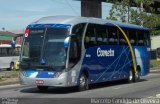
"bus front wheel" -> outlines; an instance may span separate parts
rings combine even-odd
[[[89,89],[89,85],[88,78],[85,74],[82,74],[79,80],[79,84],[78,89],[80,91],[88,90]]]
[[[10,70],[14,70],[14,63],[12,63],[14,62],[10,63]]]
[[[11,67],[7,68],[8,71],[13,70],[14,70],[14,63],[12,62],[11,61],[10,66]]]

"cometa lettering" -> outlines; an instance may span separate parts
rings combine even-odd
[[[114,55],[114,50],[111,49],[107,50],[103,50],[99,47],[97,50],[97,56],[100,57],[113,57]]]

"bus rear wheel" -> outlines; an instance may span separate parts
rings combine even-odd
[[[41,91],[46,91],[48,88],[48,86],[37,86],[38,90]]]
[[[127,81],[129,83],[130,83],[134,82],[135,78],[135,74],[133,69],[130,69],[129,74]]]
[[[135,81],[133,82],[137,82],[140,81],[140,70],[137,70],[137,73],[135,75]]]
[[[89,89],[89,85],[88,78],[85,74],[82,74],[79,80],[79,84],[78,89],[80,91],[88,90]]]

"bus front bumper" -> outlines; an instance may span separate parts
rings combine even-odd
[[[43,86],[49,86],[62,87],[66,87],[71,85],[67,82],[67,73],[62,73],[59,77],[55,78],[30,78],[23,75],[24,74],[20,72],[19,76],[20,84],[24,85],[28,85]]]

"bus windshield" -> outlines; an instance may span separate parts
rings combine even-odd
[[[68,29],[64,28],[45,28],[39,29],[35,28],[37,29],[30,29],[30,34],[29,32],[28,37],[25,37],[23,48],[22,57],[22,62],[31,63],[29,64],[36,65],[42,65],[41,60],[45,61],[45,65],[42,66],[52,66],[52,68],[56,70],[63,69],[65,68],[66,57],[66,53],[64,45],[64,40],[66,37],[68,33]]]

